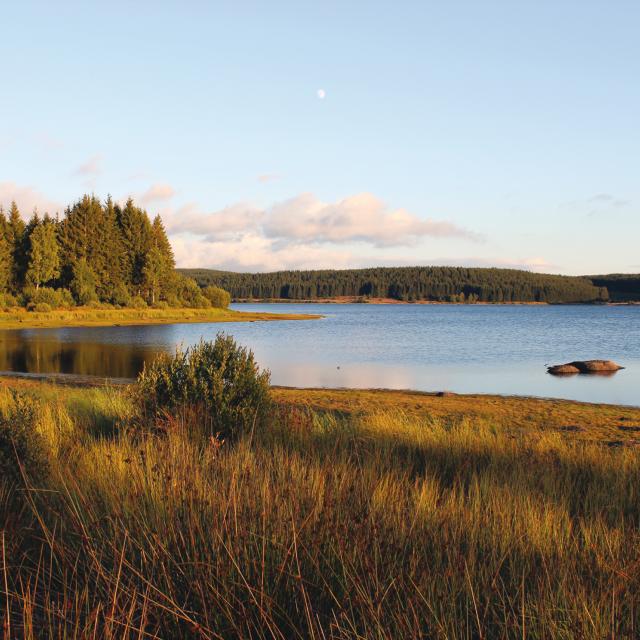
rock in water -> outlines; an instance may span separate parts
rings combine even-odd
[[[555,375],[580,374],[612,373],[625,368],[612,361],[606,360],[590,360],[586,361],[576,361],[560,365],[556,365],[548,367],[548,373]]]

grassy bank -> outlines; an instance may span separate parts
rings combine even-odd
[[[195,441],[189,434],[188,418],[177,420],[167,434],[139,437],[122,427],[133,409],[126,390],[63,388],[47,384],[6,380],[0,382],[0,408],[4,411],[13,403],[11,391],[19,391],[37,411],[37,429],[45,437],[45,465],[24,469],[24,477],[0,476],[1,593],[6,637],[195,638],[636,638],[640,623],[640,502],[637,495],[640,482],[640,410],[559,402],[490,397],[440,397],[400,392],[273,390],[275,404],[268,427],[229,443]]]
[[[29,312],[23,309],[0,312],[0,329],[43,328],[82,326],[103,326],[180,323],[261,321],[284,320],[317,319],[319,315],[242,312],[228,309],[208,308],[204,309],[178,308],[156,309],[152,308],[136,309],[131,308],[113,309],[98,309],[87,307],[79,307],[68,310],[54,310],[47,312]]]

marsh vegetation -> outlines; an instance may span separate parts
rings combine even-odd
[[[139,389],[79,388],[5,380],[0,391],[2,464],[13,471],[0,477],[0,526],[2,530],[2,600],[7,637],[86,638],[520,638],[635,637],[639,626],[640,458],[637,446],[640,410],[529,400],[374,392],[271,390],[266,415],[246,422],[230,437],[220,437],[214,409],[209,414],[210,424],[203,429],[202,415],[189,409],[194,404],[162,400],[141,421]],[[193,391],[199,378],[169,373],[167,366],[157,369],[152,381],[185,379]],[[237,379],[255,380],[245,359]],[[196,359],[199,364],[216,359],[209,352]],[[264,398],[253,395],[257,410]]]

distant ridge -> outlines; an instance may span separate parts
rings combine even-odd
[[[640,300],[640,276],[626,275],[596,276],[570,276],[543,274],[513,269],[446,267],[377,267],[365,269],[284,271],[266,273],[239,273],[208,269],[177,269],[180,273],[197,281],[200,286],[217,285],[229,291],[235,300],[258,299],[304,300],[348,298],[369,299],[387,299],[410,302],[427,301],[437,302],[540,303],[596,303]]]

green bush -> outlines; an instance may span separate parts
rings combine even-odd
[[[37,419],[35,406],[33,400],[16,392],[12,392],[12,401],[0,414],[0,476],[19,482],[22,475],[20,469],[21,465],[30,477],[38,477],[46,471],[47,465],[46,451],[43,440],[36,428]]]
[[[235,436],[246,430],[263,423],[270,403],[269,398],[270,372],[260,371],[251,351],[237,345],[232,337],[220,333],[214,342],[201,342],[196,346],[184,351],[178,350],[174,356],[165,355],[158,358],[139,375],[135,393],[140,414],[146,424],[157,424],[163,417],[184,415],[185,412],[195,412],[196,418],[192,423],[209,435]]]
[[[157,301],[151,306],[155,309],[169,309],[169,305],[166,301],[162,300],[161,301]]]
[[[51,305],[45,302],[41,302],[34,305],[33,311],[42,313],[46,313],[51,311],[52,309]]]
[[[26,305],[30,303],[34,305],[43,304],[49,305],[52,309],[59,308],[71,307],[75,306],[75,302],[70,291],[66,289],[55,289],[47,287],[40,287],[39,289],[31,288],[26,288],[23,294]]]
[[[224,309],[228,307],[231,301],[231,297],[229,293],[223,289],[215,286],[208,286],[202,290],[202,294],[210,301],[212,306],[216,308],[220,308]]]
[[[146,308],[148,306],[146,302],[140,295],[133,297],[130,302],[130,307],[137,309],[141,309]]]
[[[131,305],[131,296],[126,286],[122,283],[118,283],[113,292],[112,296],[112,300],[113,304],[118,305],[122,307],[127,307]]]
[[[18,303],[15,297],[9,293],[0,293],[0,309],[7,310],[17,306]]]

